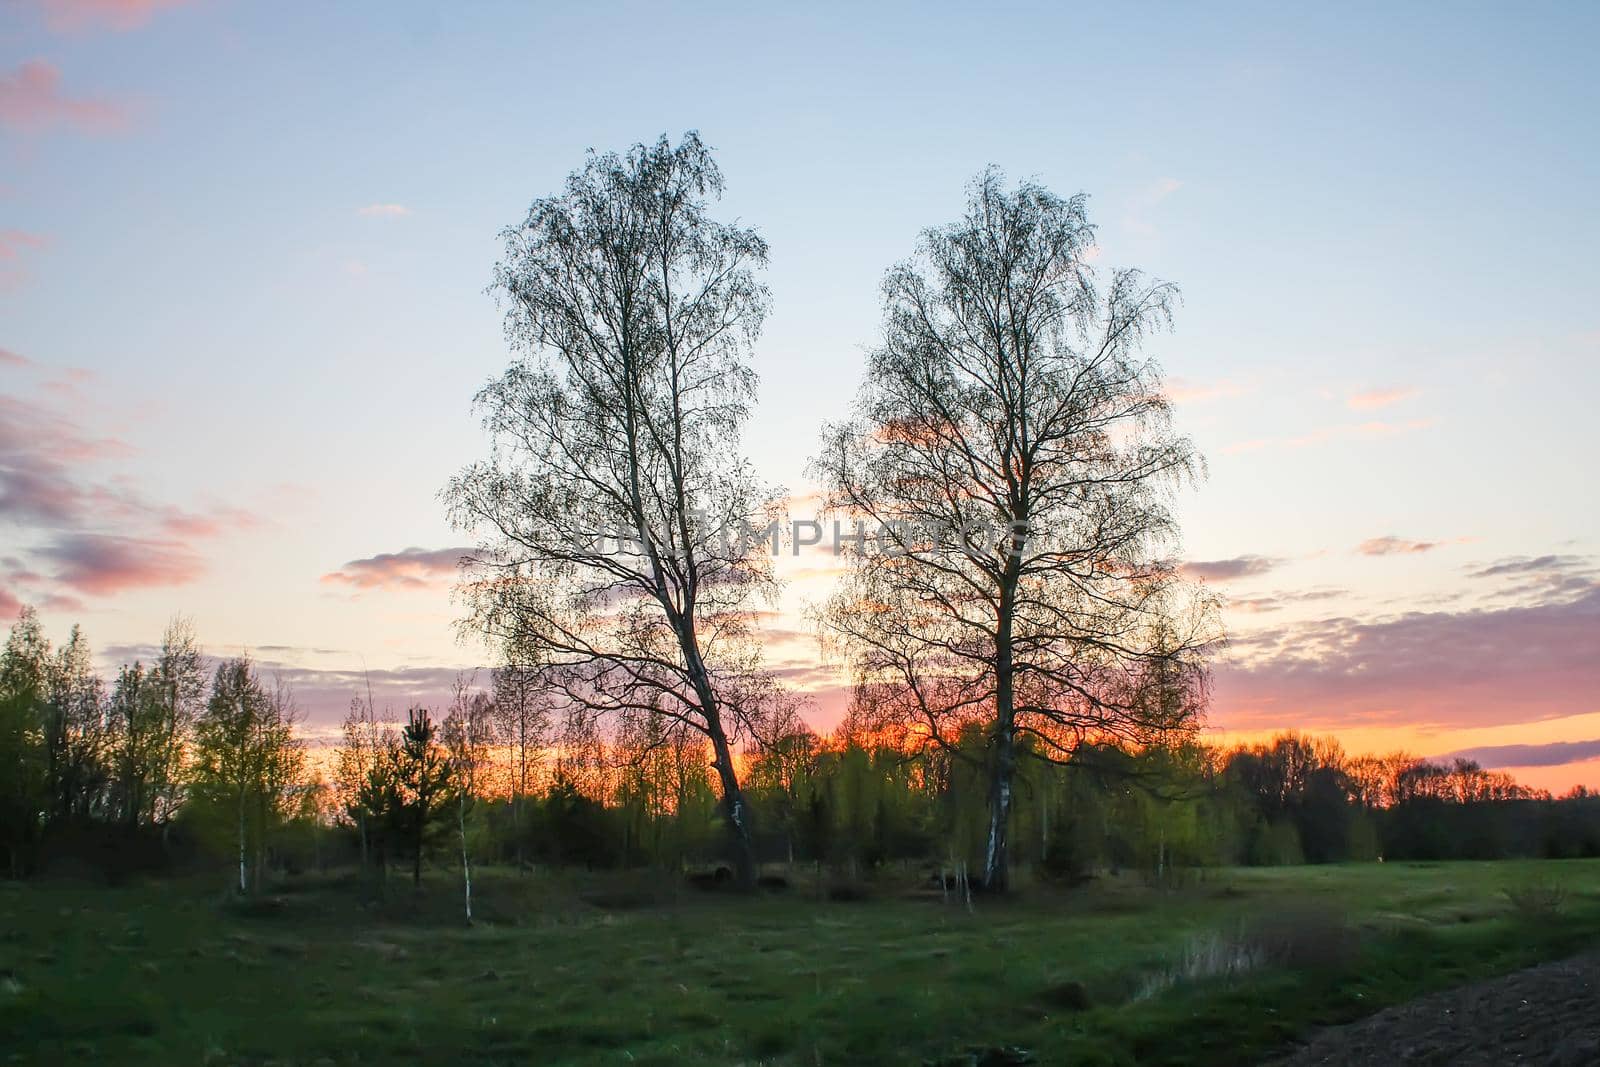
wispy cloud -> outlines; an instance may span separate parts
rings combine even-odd
[[[387,553],[350,561],[321,578],[324,583],[345,585],[360,589],[399,588],[419,588],[439,584],[455,573],[461,560],[474,552],[472,548],[425,549],[411,546],[399,552]]]
[[[1242,396],[1254,391],[1254,386],[1232,379],[1206,383],[1196,382],[1181,378],[1169,379],[1165,392],[1168,398],[1178,404],[1199,404]]]
[[[1420,390],[1413,388],[1392,388],[1388,389],[1373,389],[1350,394],[1346,401],[1348,407],[1352,410],[1362,411],[1379,409],[1398,403],[1416,396]]]
[[[412,215],[411,210],[405,205],[397,203],[373,203],[359,208],[357,213],[362,216],[369,217],[400,217]]]
[[[17,229],[2,229],[0,233],[0,292],[5,292],[16,288],[28,279],[29,275],[25,261],[28,254],[41,250],[48,246],[48,239],[42,235]],[[6,362],[17,366],[16,361],[28,362],[13,353],[6,353],[10,358]]]
[[[49,240],[42,235],[17,229],[2,229],[0,233],[0,261],[16,261],[27,251],[38,250],[47,246]],[[12,356],[17,360],[21,357]]]
[[[60,70],[46,60],[34,59],[24,63],[13,73],[0,75],[0,127],[24,133],[42,133],[61,126],[92,134],[118,132],[130,125],[132,114],[125,104],[106,99],[71,97],[62,92]]]
[[[1124,216],[1124,224],[1131,232],[1144,236],[1152,236],[1156,229],[1151,217],[1156,207],[1184,186],[1181,180],[1169,176],[1160,178],[1134,193],[1127,201]]]
[[[1426,553],[1439,547],[1445,542],[1435,541],[1418,541],[1405,539],[1391,535],[1364,540],[1355,550],[1359,554],[1371,556],[1401,555]]]
[[[1301,603],[1333,600],[1347,595],[1347,591],[1339,589],[1319,589],[1291,592],[1276,592],[1262,596],[1231,598],[1226,602],[1229,609],[1251,614],[1275,612],[1294,604]]]
[[[402,665],[366,668],[360,659],[347,651],[266,644],[244,649],[254,656],[257,668],[267,677],[282,682],[291,690],[297,708],[306,714],[307,734],[314,738],[332,734],[349,708],[351,699],[371,692],[380,715],[400,716],[407,707],[422,706],[440,710],[449,706],[457,674],[475,675],[479,685],[488,685],[492,676],[487,668],[466,666]],[[102,655],[111,663],[148,662],[161,654],[158,646],[146,644],[114,644],[102,649]],[[305,661],[309,658],[325,663],[330,657],[344,659],[344,665],[308,666]]]
[[[1547,554],[1539,556],[1506,557],[1487,565],[1477,564],[1465,569],[1468,577],[1482,581],[1489,586],[1491,601],[1510,603],[1535,603],[1554,598],[1579,594],[1600,584],[1600,568],[1592,558],[1567,554]]]
[[[124,32],[144,27],[158,12],[186,6],[192,0],[33,0],[43,14],[46,26],[56,33],[72,33],[101,29]]]
[[[1517,744],[1471,748],[1445,754],[1436,758],[1442,760],[1464,759],[1474,761],[1486,768],[1559,766],[1588,760],[1600,757],[1600,739],[1539,744]]]
[[[1535,557],[1521,556],[1504,558],[1492,564],[1469,572],[1471,578],[1488,578],[1511,576],[1544,575],[1587,568],[1589,562],[1581,556],[1571,555],[1547,554]]]
[[[74,474],[73,465],[126,455],[130,449],[120,440],[89,435],[68,417],[16,396],[0,395],[0,519],[26,524],[72,525],[96,513],[122,518],[141,507],[127,492],[84,481]]]
[[[1437,423],[1434,418],[1421,418],[1398,422],[1372,421],[1356,424],[1347,424],[1322,428],[1294,436],[1277,438],[1260,438],[1237,442],[1225,446],[1220,450],[1226,454],[1238,454],[1267,449],[1298,449],[1339,440],[1384,438],[1431,428]]]
[[[258,524],[259,517],[243,509],[217,505],[194,510],[151,499],[130,482],[107,473],[108,466],[133,452],[122,440],[94,435],[61,411],[20,395],[0,395],[0,523],[17,531],[33,546],[20,550],[21,558],[8,559],[6,581],[37,603],[59,602],[65,590],[104,597],[130,588],[189,583],[205,569],[198,543]]]
[[[1227,559],[1186,561],[1180,565],[1180,571],[1189,577],[1218,582],[1235,580],[1263,575],[1271,571],[1284,561],[1279,559],[1257,555],[1244,555]]]

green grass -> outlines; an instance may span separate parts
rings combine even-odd
[[[442,873],[419,898],[400,880],[379,906],[335,880],[302,879],[257,906],[230,902],[213,888],[168,883],[118,889],[42,884],[0,886],[0,1056],[18,1062],[282,1064],[461,1063],[981,1063],[998,1048],[1026,1048],[1042,1063],[1197,1064],[1250,1062],[1317,1026],[1352,1019],[1424,992],[1575,952],[1600,941],[1600,861],[1555,863],[1400,864],[1216,871],[1185,891],[1158,892],[1123,883],[977,902],[975,912],[884,888],[865,902],[817,902],[803,890],[754,898],[671,891],[667,877],[595,880],[496,873],[478,879],[483,922],[468,930],[456,918],[454,884]],[[1304,958],[1225,977],[1172,977],[1194,943],[1289,939]],[[1538,880],[1568,888],[1559,911],[1542,915],[1513,906],[1505,892]]]

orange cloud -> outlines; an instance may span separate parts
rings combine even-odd
[[[26,62],[13,74],[0,76],[0,127],[27,133],[45,132],[57,126],[67,126],[86,133],[116,132],[126,128],[132,115],[124,105],[109,100],[68,97],[61,92],[61,74],[54,65],[41,59]]]

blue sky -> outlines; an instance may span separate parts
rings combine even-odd
[[[820,423],[845,411],[878,324],[878,280],[924,228],[957,215],[965,182],[988,163],[1091,198],[1104,265],[1136,265],[1183,287],[1177,330],[1153,343],[1173,382],[1180,424],[1209,456],[1210,478],[1182,500],[1186,557],[1228,596],[1235,647],[1219,670],[1215,721],[1231,730],[1338,729],[1352,745],[1435,751],[1600,739],[1596,395],[1600,82],[1590,58],[1600,12],[1586,5],[1341,7],[1291,12],[1281,7],[852,5],[247,5],[219,0],[12,0],[0,9],[0,351],[13,491],[0,499],[0,601],[35,602],[58,634],[77,619],[112,659],[154,639],[173,610],[189,612],[213,650],[251,649],[292,675],[320,720],[336,715],[350,670],[383,671],[397,701],[483,653],[455,642],[447,576],[418,556],[341,570],[349,562],[456,545],[436,496],[445,479],[484,448],[469,398],[508,359],[488,284],[501,230],[581,163],[583,153],[697,128],[716,152],[730,187],[722,207],[770,240],[775,309],[757,351],[763,396],[745,445],[764,475],[798,493]],[[787,598],[778,657],[831,708],[838,689],[799,632],[798,607],[826,585],[820,564],[799,575]],[[30,504],[16,479],[45,470],[71,499]],[[1600,781],[1591,759],[1540,771],[1547,781]]]

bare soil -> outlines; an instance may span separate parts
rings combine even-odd
[[[1277,1067],[1313,1067],[1317,1065],[1448,1065],[1452,1067],[1527,1064],[1555,1067],[1600,1067],[1600,952],[1542,965],[1498,978],[1427,996],[1386,1010],[1360,1022],[1323,1030],[1298,1052],[1277,1062]]]

